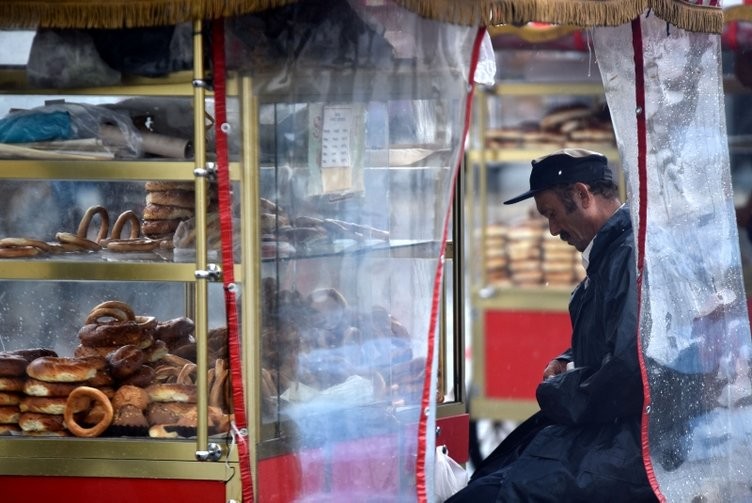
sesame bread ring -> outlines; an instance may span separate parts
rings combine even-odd
[[[141,233],[141,226],[140,221],[136,213],[131,210],[127,210],[119,215],[113,227],[111,235],[112,239],[118,240],[123,239],[122,232],[125,225],[129,225],[129,235],[127,239],[138,239]]]
[[[0,436],[6,436],[18,434],[22,430],[15,424],[0,424]]]
[[[68,253],[79,252],[85,249],[75,244],[61,242],[59,241],[57,242],[49,242],[50,248],[51,248],[50,253],[55,254],[61,254]]]
[[[115,409],[112,425],[126,428],[135,433],[134,429],[145,429],[149,427],[147,420],[142,410],[130,404],[126,404],[119,408]]]
[[[63,417],[65,426],[74,435],[78,437],[96,437],[105,432],[112,422],[114,411],[109,398],[99,389],[87,386],[79,386],[69,395]],[[101,405],[103,408],[103,414],[99,422],[89,428],[82,427],[75,421],[74,417],[77,401],[81,398],[85,398],[87,402],[87,409],[91,401]]]
[[[5,392],[0,392],[0,406],[17,405],[19,404],[22,397],[19,393]]]
[[[132,210],[127,210],[120,215],[114,225],[110,239],[102,243],[104,247],[113,252],[146,252],[151,251],[159,247],[159,242],[145,237],[141,237],[141,222]],[[127,238],[122,237],[122,228],[129,223],[130,230],[130,234]]]
[[[133,310],[127,303],[117,300],[109,300],[100,303],[93,308],[90,312],[94,313],[93,312],[99,309],[105,308],[106,309],[115,309],[121,312],[122,316],[118,319],[122,321],[125,320],[132,320],[137,319]]]
[[[65,427],[62,415],[45,414],[30,412],[24,412],[19,415],[18,424],[24,432],[59,432],[64,431]]]
[[[171,402],[196,403],[196,385],[181,384],[165,383],[163,384],[153,384],[146,388],[146,390],[151,400],[155,402]]]
[[[146,203],[164,206],[169,206],[194,209],[195,207],[195,194],[193,190],[188,191],[174,190],[167,190],[163,191],[151,191],[146,194]]]
[[[66,397],[79,385],[71,383],[49,382],[32,378],[29,378],[24,381],[22,390],[27,396],[50,397]]]
[[[102,357],[106,358],[109,354],[116,350],[122,346],[105,346],[99,347],[85,346],[80,344],[75,348],[73,353],[75,357],[79,358],[92,357]]]
[[[177,430],[176,425],[168,424],[155,424],[149,428],[149,436],[152,438],[177,438],[180,436]]]
[[[87,238],[93,218],[98,215],[100,219],[100,226],[94,242],[98,243],[106,238],[109,230],[109,216],[106,209],[101,206],[92,206],[87,209],[79,224],[76,235],[81,238]]]
[[[139,238],[137,239],[114,239],[110,240],[105,244],[105,248],[109,251],[119,253],[150,252],[160,247],[160,241],[148,238]]]
[[[135,321],[133,317],[128,317],[123,311],[117,308],[107,307],[100,307],[91,311],[87,317],[84,324],[104,324],[118,322]]]
[[[31,349],[26,349],[12,350],[7,352],[8,354],[20,356],[30,362],[37,358],[45,356],[53,356],[55,357],[59,355],[53,350],[46,348],[35,348]]]
[[[194,209],[176,207],[174,206],[167,206],[152,204],[148,204],[144,207],[143,214],[144,220],[164,220],[187,219],[194,217]]]
[[[196,374],[198,366],[194,363],[190,363],[183,366],[178,375],[176,379],[176,384],[195,384],[193,379],[191,376]]]
[[[25,379],[21,377],[0,377],[0,391],[18,392],[22,391]]]
[[[80,329],[78,334],[81,344],[85,346],[103,347],[104,346],[120,346],[130,344],[139,344],[144,336],[136,321],[125,321],[101,324],[93,323],[86,324]]]
[[[167,346],[165,342],[160,340],[155,340],[152,345],[145,349],[144,348],[145,359],[147,363],[153,363],[158,361],[168,354],[168,350]]]
[[[145,355],[142,349],[134,345],[131,344],[122,346],[108,355],[107,359],[112,375],[115,379],[121,380],[129,376],[139,370],[145,360]]]
[[[108,369],[99,369],[94,378],[88,380],[83,384],[90,386],[100,388],[114,385],[114,378],[110,373]]]
[[[0,376],[5,377],[20,377],[26,375],[26,367],[28,366],[29,362],[21,356],[7,353],[0,353]]]
[[[111,402],[115,410],[119,409],[126,405],[134,406],[140,410],[145,410],[150,402],[149,394],[142,388],[130,385],[124,385],[116,390]]]
[[[142,233],[146,236],[152,238],[159,238],[169,236],[171,241],[172,236],[180,224],[184,219],[172,219],[168,220],[145,220],[142,224]]]
[[[0,258],[23,258],[36,256],[41,253],[39,249],[31,246],[16,246],[14,247],[6,247],[0,248]]]
[[[24,398],[19,405],[20,412],[33,412],[43,414],[53,414],[60,415],[64,414],[68,397],[38,397],[30,396]],[[72,406],[75,413],[81,412],[88,409],[88,403],[83,397],[73,401]]]
[[[121,385],[130,385],[142,388],[145,388],[154,382],[156,375],[156,371],[151,367],[143,364],[137,371],[120,381]]]
[[[174,340],[181,340],[194,333],[195,324],[190,318],[184,317],[180,317],[160,322],[159,322],[154,330],[154,338],[165,341],[169,347]]]
[[[28,376],[42,381],[51,382],[79,382],[88,380],[95,377],[98,369],[102,368],[98,359],[94,358],[42,357],[30,362],[26,370]]]
[[[97,251],[101,250],[101,245],[96,242],[89,240],[90,239],[80,237],[75,234],[66,232],[58,232],[55,236],[59,243],[65,247],[66,245],[70,250],[73,246],[79,251]]]
[[[197,408],[195,404],[176,402],[150,402],[147,408],[147,419],[151,425],[158,424],[171,424],[175,423],[183,416],[189,414]]]
[[[38,249],[39,251],[48,253],[52,251],[52,246],[45,242],[39,240],[26,238],[8,237],[0,239],[0,249],[5,248],[28,247],[32,247]]]
[[[147,331],[146,334],[142,332],[142,336],[136,344],[140,349],[146,349],[152,346],[154,342],[154,338],[152,334]]]
[[[15,405],[13,406],[0,406],[0,424],[17,424],[19,420],[20,414],[19,406]]]
[[[158,323],[156,317],[152,316],[144,316],[140,315],[135,317],[135,321],[139,322],[139,326],[144,332],[149,332],[153,331],[156,327]]]
[[[156,180],[145,182],[144,187],[147,192],[166,191],[172,190],[189,191],[195,190],[195,182],[191,181],[167,181]]]

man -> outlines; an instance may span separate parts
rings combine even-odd
[[[447,501],[452,502],[629,502],[658,501],[649,484],[642,460],[640,430],[643,393],[638,357],[637,298],[633,231],[628,208],[620,202],[616,186],[604,155],[581,149],[563,149],[531,162],[530,190],[505,202],[509,205],[534,196],[537,209],[548,220],[550,232],[582,252],[587,275],[572,294],[569,306],[572,328],[571,347],[548,365],[535,394],[541,410],[514,430],[476,470],[468,486]]]

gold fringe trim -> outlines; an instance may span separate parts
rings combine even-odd
[[[717,7],[706,7],[691,5],[679,0],[650,0],[649,6],[658,17],[678,27],[688,31],[721,34],[724,27],[724,14],[722,9]]]
[[[723,10],[717,7],[698,7],[680,0],[393,0],[398,4],[425,17],[445,22],[468,25],[482,25],[489,26],[507,24],[521,26],[531,21],[587,27],[598,26],[618,26],[629,22],[650,8],[655,15],[680,28],[690,31],[721,34],[723,27]]]
[[[724,22],[724,12],[718,7],[698,7],[679,0],[393,0],[398,4],[424,17],[453,24],[490,26],[504,24],[521,26],[531,21],[582,27],[599,26],[616,26],[629,22],[647,9],[652,9],[657,16],[685,30],[721,34]],[[12,29],[44,27],[67,28],[114,28],[170,25],[198,19],[205,20],[235,16],[293,4],[295,0],[29,0],[0,0],[0,28]]]
[[[62,28],[123,28],[173,25],[178,23],[196,20],[208,20],[251,13],[295,3],[298,0],[104,0],[0,0],[0,29],[32,29],[37,27]]]

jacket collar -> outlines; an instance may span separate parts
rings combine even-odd
[[[604,252],[610,245],[615,240],[625,232],[630,232],[632,228],[631,218],[628,205],[623,204],[606,222],[598,232],[591,243],[589,253],[587,257],[589,268],[589,265],[600,260]]]

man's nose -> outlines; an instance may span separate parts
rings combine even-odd
[[[561,230],[560,227],[553,222],[549,221],[549,230],[552,236],[558,236]]]

